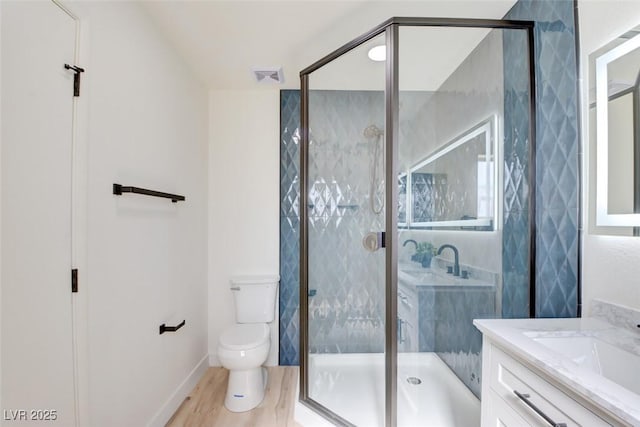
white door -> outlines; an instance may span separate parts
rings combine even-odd
[[[48,425],[75,426],[74,371],[72,334],[71,253],[71,195],[73,104],[73,73],[64,68],[65,63],[73,65],[76,42],[76,21],[52,1],[1,1],[1,106],[2,144],[1,163],[2,236],[1,297],[2,355],[2,420],[5,425]]]

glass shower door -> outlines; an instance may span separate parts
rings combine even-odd
[[[528,258],[530,216],[527,185],[530,150],[530,84],[527,29],[495,28],[406,26],[399,29],[399,121],[398,162],[400,178],[405,180],[404,219],[398,223],[398,397],[398,427],[419,426],[480,427],[481,364],[482,336],[472,323],[475,318],[528,317],[530,284],[528,265],[520,261]]]
[[[301,72],[302,115],[301,186],[303,197],[301,232],[301,401],[338,425],[401,427],[422,426],[472,427],[480,425],[481,336],[471,323],[475,317],[528,317],[532,285],[530,254],[534,215],[531,191],[535,183],[533,161],[535,124],[532,56],[533,22],[436,18],[392,18],[370,32],[344,46]],[[389,49],[375,60],[375,51]]]
[[[383,35],[374,38],[310,74],[308,104],[309,130],[307,187],[308,267],[307,372],[308,398],[332,413],[323,412],[339,421],[362,426],[384,426],[385,390],[384,376],[385,322],[385,254],[382,239],[385,222],[385,190],[384,183],[385,63],[368,60],[367,53],[372,47],[385,44]]]

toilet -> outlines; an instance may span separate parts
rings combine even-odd
[[[229,370],[229,380],[224,404],[227,409],[233,412],[242,412],[251,410],[260,404],[263,399],[267,381],[267,370],[262,366],[268,356],[271,344],[269,323],[273,321],[275,316],[275,305],[279,276],[245,276],[231,278],[231,290],[234,298],[236,317],[236,324],[227,329],[221,334],[218,344],[218,357],[223,367]]]

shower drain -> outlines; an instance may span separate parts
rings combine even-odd
[[[421,384],[422,380],[416,377],[409,377],[406,379],[408,383],[413,385],[417,385]]]

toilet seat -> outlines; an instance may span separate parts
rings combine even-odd
[[[222,347],[231,350],[249,350],[260,346],[268,342],[270,337],[270,330],[268,325],[263,323],[256,324],[237,324],[229,328],[220,336],[219,343]]]

